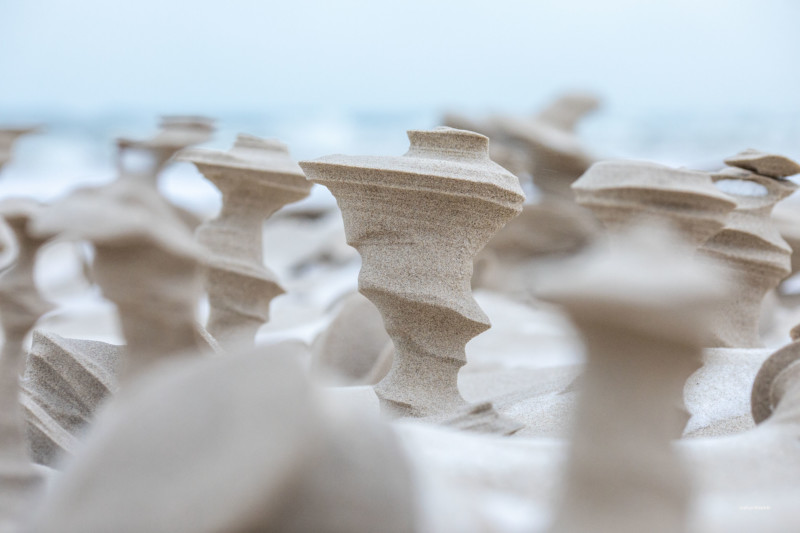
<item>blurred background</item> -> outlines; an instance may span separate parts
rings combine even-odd
[[[15,159],[4,170],[2,195],[31,194],[48,200],[78,183],[105,181],[113,177],[113,137],[151,135],[161,114],[201,114],[217,118],[219,131],[210,147],[229,148],[237,131],[282,139],[298,160],[333,153],[402,154],[408,145],[404,130],[436,126],[444,112],[453,111],[477,117],[493,113],[529,116],[566,90],[590,91],[601,99],[602,107],[579,124],[578,135],[597,156],[647,159],[673,165],[707,167],[748,146],[800,158],[800,71],[798,67],[800,2],[789,0],[675,0],[659,3],[624,0],[493,0],[406,0],[402,2],[295,0],[290,2],[186,0],[0,0],[0,125],[44,124],[47,132],[20,139]],[[186,163],[171,168],[162,186],[173,200],[204,210],[214,208],[217,193]]]

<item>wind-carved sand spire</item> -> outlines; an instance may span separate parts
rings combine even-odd
[[[187,147],[209,141],[214,131],[213,121],[209,118],[197,116],[163,116],[159,125],[159,131],[152,137],[141,139],[121,138],[117,139],[117,157],[118,179],[138,181],[143,185],[158,191],[158,181],[164,169],[177,152]],[[196,214],[184,208],[167,202],[184,223],[191,228],[197,227],[202,221]]]
[[[683,388],[686,368],[699,365],[706,324],[724,294],[714,270],[700,263],[686,247],[647,227],[625,239],[611,239],[609,251],[594,249],[543,288],[541,296],[564,306],[583,334],[588,350],[588,360],[576,413],[574,434],[563,499],[558,507],[551,531],[562,533],[586,531],[616,533],[683,531],[689,501],[688,480],[669,441],[679,433],[676,400]]]
[[[577,203],[591,210],[609,231],[616,232],[644,219],[670,224],[696,246],[700,246],[723,227],[729,214],[736,206],[736,202],[718,190],[706,173],[669,167],[652,163],[633,161],[604,161],[596,163],[572,185]]]
[[[162,198],[149,179],[150,171],[128,173],[124,167],[119,179],[103,187],[78,189],[43,213],[33,224],[33,232],[42,238],[60,234],[63,239],[86,240],[94,245],[93,274],[105,297],[116,305],[126,343],[126,353],[120,373],[120,382],[134,377],[159,360],[170,355],[196,351],[203,345],[195,318],[195,308],[200,289],[198,264],[203,258],[203,252],[195,242],[189,229],[171,204]],[[143,146],[155,143],[152,153],[157,161],[166,161],[168,149],[152,141],[136,145]],[[185,145],[171,139],[168,145],[172,153]]]
[[[198,241],[207,247],[211,254],[207,267],[206,288],[209,297],[210,311],[207,328],[210,333],[225,346],[244,341],[252,342],[259,327],[269,320],[269,306],[272,299],[284,292],[275,275],[263,265],[262,237],[264,220],[285,205],[303,199],[309,194],[312,184],[306,179],[299,166],[290,158],[287,146],[276,140],[268,140],[241,134],[228,152],[194,149],[183,151],[176,159],[193,162],[202,174],[222,192],[222,208],[218,217],[201,225],[197,232]]]
[[[587,115],[597,110],[600,106],[600,101],[598,97],[587,92],[572,91],[562,94],[534,116],[534,120],[548,124],[562,131],[574,132],[579,122]]]
[[[24,338],[40,317],[53,307],[40,296],[34,281],[33,274],[37,252],[45,240],[29,236],[28,225],[40,206],[34,202],[14,199],[0,203],[0,212],[12,230],[17,242],[17,257],[12,266],[0,274],[0,317],[4,339],[3,349],[0,353],[0,487],[0,531],[10,531],[17,522],[23,518],[42,481],[39,474],[35,471],[28,453],[23,413],[19,402],[20,392],[19,378],[25,366]]]
[[[41,232],[55,237],[64,228],[67,238],[86,238],[96,245],[95,273],[106,276],[100,282],[105,296],[118,305],[128,347],[88,340],[63,338],[50,332],[34,331],[29,360],[24,379],[22,401],[28,426],[29,444],[34,461],[50,466],[58,466],[60,457],[73,453],[96,409],[118,386],[118,372],[124,372],[123,380],[133,377],[158,358],[194,348],[196,335],[207,336],[198,323],[192,326],[198,333],[189,335],[181,321],[192,315],[196,296],[196,259],[201,251],[191,241],[189,229],[197,223],[194,215],[171,204],[160,196],[156,185],[160,172],[176,151],[188,145],[208,139],[212,127],[206,119],[194,117],[167,117],[162,120],[161,131],[151,138],[143,140],[118,140],[119,179],[106,187],[80,190],[59,205],[48,210]],[[118,261],[121,269],[130,269],[130,274],[113,272]],[[188,236],[190,250],[179,251]],[[188,254],[185,265],[173,257]],[[161,313],[175,315],[160,322]],[[129,253],[136,261],[125,259]],[[177,323],[181,325],[174,331],[170,330]]]
[[[523,120],[512,117],[496,117],[493,122],[494,126],[504,138],[523,147],[529,155],[529,171],[537,188],[549,197],[572,200],[570,188],[571,183],[583,174],[596,159],[586,151],[576,133],[576,127],[580,120],[599,107],[599,100],[592,95],[581,93],[568,93],[557,99],[531,119]]]
[[[558,97],[537,114],[524,117],[494,115],[482,120],[475,120],[456,114],[447,114],[444,119],[446,125],[476,131],[491,138],[491,158],[516,175],[529,197],[520,216],[513,220],[494,237],[476,259],[475,286],[499,290],[526,301],[530,299],[531,290],[540,269],[553,261],[576,253],[594,238],[598,223],[588,211],[575,204],[569,185],[583,174],[595,158],[586,151],[575,130],[580,120],[599,105],[598,98],[586,93],[570,92]]]
[[[466,428],[511,431],[487,404],[471,408],[461,396],[457,384],[458,371],[465,363],[465,343],[491,326],[472,296],[470,285],[474,256],[501,227],[520,212],[524,198],[517,178],[489,159],[489,138],[472,132],[443,128],[427,131],[409,131],[410,147],[405,156],[393,157],[334,155],[299,163],[310,180],[330,188],[342,211],[348,243],[358,250],[362,258],[358,289],[379,308],[396,351],[390,372],[375,388],[384,411],[400,416],[445,418],[464,408],[470,413],[451,422]]]
[[[143,140],[126,138],[121,138],[117,140],[119,150],[117,162],[120,178],[130,179],[139,178],[152,186],[156,186],[156,181],[162,169],[179,150],[209,140],[214,130],[213,122],[206,117],[192,116],[163,116],[159,125],[160,131],[154,136]],[[149,161],[142,162],[134,168],[126,161],[127,157],[137,152],[148,157]]]
[[[785,422],[790,421],[796,424],[800,424],[800,324],[791,330],[792,343],[778,350],[764,362],[755,379],[751,395],[751,408],[754,421],[759,424],[769,419],[778,422]]]
[[[23,127],[19,128],[6,128],[0,129],[0,172],[5,164],[11,160],[13,147],[17,139],[22,136],[40,131],[40,127]]]
[[[458,114],[448,114],[443,118],[446,125],[459,128],[469,129],[489,136],[492,140],[491,158],[524,180],[529,175],[540,190],[549,199],[558,198],[572,201],[572,194],[569,188],[570,184],[587,170],[595,159],[584,149],[576,134],[576,127],[580,120],[598,108],[600,103],[597,97],[587,93],[577,92],[568,92],[555,99],[538,113],[530,117],[492,116],[484,120],[474,120]]]
[[[800,171],[798,164],[784,157],[748,150],[724,161],[735,168],[726,168],[711,176],[719,188],[732,196],[738,203],[725,226],[701,247],[702,253],[720,260],[739,281],[737,289],[719,315],[713,330],[713,346],[747,348],[760,347],[759,322],[763,298],[791,273],[791,249],[771,221],[771,213],[775,204],[796,190],[797,186],[785,178]]]

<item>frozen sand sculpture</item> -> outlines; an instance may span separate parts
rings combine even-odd
[[[669,533],[684,530],[689,501],[689,479],[669,441],[680,434],[683,421],[678,408],[687,370],[698,367],[706,328],[725,292],[715,269],[695,259],[689,247],[648,226],[611,243],[609,250],[594,251],[543,288],[540,295],[565,307],[587,341],[588,363],[582,380],[563,498],[558,506],[551,531],[629,533],[648,531]]]
[[[213,121],[207,117],[174,115],[176,116],[162,116],[159,125],[159,131],[152,137],[144,139],[118,138],[117,165],[120,179],[136,180],[146,186],[158,191],[158,181],[168,163],[173,160],[174,155],[184,148],[208,141],[214,132]],[[168,203],[186,225],[193,229],[202,221],[196,214],[176,205]]]
[[[585,150],[576,133],[576,127],[580,120],[599,107],[599,100],[592,95],[581,93],[568,93],[557,99],[531,119],[524,119],[508,116],[496,116],[492,122],[495,128],[507,142],[523,147],[529,155],[529,172],[539,190],[546,196],[560,198],[570,201],[572,197],[570,186],[572,182],[583,174],[596,159]]]
[[[461,396],[457,386],[458,369],[466,363],[464,346],[470,339],[489,328],[488,319],[472,299],[470,285],[473,258],[483,245],[509,220],[519,213],[524,198],[517,178],[489,159],[487,137],[475,133],[447,128],[426,131],[409,131],[410,149],[401,157],[346,156],[336,155],[299,163],[310,180],[330,188],[342,211],[348,243],[358,249],[363,261],[359,277],[359,290],[379,308],[396,351],[390,373],[375,387],[384,411],[400,416],[429,417],[476,429],[505,432],[514,430],[487,405],[469,406]]]
[[[24,338],[40,317],[53,307],[41,297],[36,287],[33,276],[37,251],[46,240],[29,235],[29,225],[40,209],[39,205],[31,201],[12,199],[0,203],[0,213],[13,232],[18,247],[14,263],[0,274],[0,316],[4,340],[2,351],[0,355],[0,488],[0,532],[15,531],[18,523],[29,510],[43,480],[40,474],[34,467],[28,452],[23,413],[20,404],[20,388],[19,379],[25,364]]]
[[[138,178],[145,183],[155,187],[162,170],[178,151],[187,147],[209,141],[214,130],[213,121],[205,117],[195,116],[176,116],[163,116],[159,125],[159,130],[153,137],[146,139],[138,139],[122,138],[118,139],[118,169],[121,177],[130,178]],[[143,156],[143,160],[131,162],[131,157]]]
[[[596,231],[596,223],[588,212],[575,206],[570,188],[571,183],[581,176],[594,160],[583,147],[575,131],[577,123],[599,105],[598,99],[589,94],[575,92],[562,95],[531,118],[492,116],[483,121],[475,121],[452,113],[445,118],[445,124],[484,133],[492,139],[491,158],[516,174],[524,185],[532,178],[538,190],[538,197],[525,204],[522,213],[499,232],[488,244],[479,258],[479,266],[487,265],[486,271],[480,271],[477,281],[480,285],[513,292],[529,289],[530,283],[516,277],[537,277],[536,265],[531,263],[550,257],[560,258],[576,252],[589,243]]]
[[[708,174],[684,169],[677,169],[648,162],[628,161],[605,161],[596,163],[572,185],[577,203],[589,209],[615,239],[626,238],[623,232],[643,223],[654,223],[669,226],[694,248],[683,253],[694,254],[696,249],[722,228],[730,213],[736,206],[735,201],[716,189]],[[683,381],[688,378],[702,365],[698,358],[695,365],[684,367]],[[682,386],[676,395],[676,404],[682,405]]]
[[[795,190],[796,186],[784,178],[800,170],[800,166],[785,157],[749,150],[725,160],[729,167],[711,175],[718,187],[738,202],[725,226],[700,248],[701,253],[715,258],[722,262],[728,275],[736,280],[735,286],[714,322],[709,334],[711,347],[703,354],[703,367],[688,380],[684,397],[692,415],[684,434],[689,437],[732,435],[753,428],[750,389],[763,362],[772,350],[761,348],[760,329],[762,318],[762,301],[790,272],[792,250],[780,235],[770,216],[774,205]]]
[[[35,516],[30,532],[97,533],[120,531],[187,533],[250,531],[356,533],[416,531],[418,501],[406,461],[396,435],[378,419],[360,416],[317,398],[298,363],[300,346],[289,343],[255,353],[235,353],[228,357],[181,360],[157,374],[151,374],[114,399],[97,420],[82,451],[66,469]]]
[[[492,141],[490,152],[492,159],[523,179],[532,179],[542,193],[571,200],[570,184],[584,173],[594,160],[582,146],[576,135],[576,128],[579,122],[599,106],[598,98],[588,93],[570,92],[558,97],[533,116],[524,118],[498,115],[491,116],[484,120],[476,120],[454,113],[446,114],[443,120],[446,125],[475,131],[488,136]]]
[[[741,225],[741,209],[749,209],[749,202],[763,203],[772,201],[765,197],[736,197],[721,192],[714,184],[710,174],[683,169],[675,169],[650,163],[606,161],[594,164],[573,186],[578,203],[591,209],[610,231],[615,232],[647,219],[671,224],[705,256],[708,245]],[[688,377],[684,398],[691,417],[686,427],[686,435],[695,437],[737,433],[752,427],[749,411],[749,398],[746,391],[761,362],[769,352],[709,349],[703,353],[703,366]],[[743,285],[733,285],[731,296],[737,303],[720,307],[720,313],[712,323],[706,344],[719,346],[718,331],[730,331],[729,318],[731,308],[740,305]],[[729,249],[731,254],[743,254],[747,260],[762,261],[769,256],[760,257],[760,253],[738,242]],[[759,307],[750,314],[751,323],[740,334],[757,332]],[[736,273],[730,266],[721,274],[729,276]]]
[[[715,188],[711,179],[705,173],[683,169],[677,169],[652,163],[633,161],[602,161],[595,164],[571,186],[577,203],[591,210],[609,231],[616,232],[640,222],[644,219],[670,224],[695,246],[700,246],[723,227],[729,214],[736,206],[735,201]]]
[[[43,237],[50,237],[60,234],[63,239],[88,241],[94,246],[93,274],[105,297],[116,305],[126,343],[126,354],[119,374],[122,381],[132,378],[163,357],[195,349],[200,336],[194,316],[199,290],[198,264],[204,259],[203,251],[195,242],[189,229],[168,203],[151,187],[142,183],[138,174],[128,175],[123,173],[119,179],[104,187],[78,189],[50,208],[35,221],[33,233]]]
[[[578,207],[572,202],[542,200],[537,203],[526,203],[520,215],[505,227],[493,238],[476,258],[474,286],[504,293],[521,302],[537,304],[532,298],[538,280],[548,268],[557,268],[560,261],[577,253],[594,239],[600,230],[599,224],[587,210]]]
[[[651,163],[630,161],[605,161],[594,164],[573,186],[577,203],[591,210],[616,239],[625,239],[624,231],[645,221],[669,225],[696,249],[722,229],[736,204],[734,199],[718,190],[708,174],[684,169],[676,169]],[[712,350],[704,353],[703,368],[695,374],[700,364],[684,367],[684,378],[688,380],[685,403],[687,410],[692,416],[686,431],[694,436],[706,434],[723,434],[742,430],[752,426],[752,422],[742,425],[741,415],[745,414],[749,404],[741,393],[748,385],[741,384],[753,376],[761,361],[750,354],[718,354]],[[566,420],[568,413],[562,410],[572,407],[572,402],[563,402],[568,397],[561,395],[559,404],[551,406],[552,413],[561,412],[561,417],[554,415],[546,419]],[[720,383],[725,383],[725,395],[719,393]],[[675,401],[680,404],[680,392]],[[565,392],[573,390],[571,385]]]
[[[723,262],[739,282],[736,290],[718,318],[713,330],[713,346],[724,347],[751,348],[760,347],[759,322],[763,298],[791,273],[791,249],[771,221],[771,212],[775,204],[796,190],[796,185],[785,178],[800,171],[800,165],[782,156],[748,150],[725,160],[728,167],[712,175],[712,179],[738,202],[725,226],[702,246],[702,252]]]
[[[510,172],[514,174],[524,183],[528,183],[532,180],[529,171],[529,157],[527,153],[515,146],[511,145],[493,125],[490,118],[485,120],[474,119],[457,113],[446,113],[442,118],[442,122],[445,126],[468,131],[473,131],[484,135],[490,138],[490,158]]]
[[[207,131],[201,127],[200,135],[182,119],[169,119],[166,130],[146,141],[120,140],[120,176],[107,186],[78,189],[41,213],[31,227],[32,234],[43,239],[58,237],[67,240],[87,241],[94,246],[93,275],[106,298],[116,305],[126,346],[122,347],[100,342],[64,338],[44,332],[34,335],[30,360],[25,377],[23,398],[31,449],[37,462],[54,466],[62,455],[72,453],[87,422],[103,399],[121,383],[130,381],[163,358],[196,351],[199,345],[212,350],[213,342],[195,321],[195,307],[200,292],[198,265],[204,258],[203,251],[195,242],[184,214],[161,197],[156,186],[156,176],[174,152],[205,137]],[[144,156],[144,162],[129,169],[124,152],[134,149]]]
[[[207,248],[211,255],[207,265],[206,284],[210,307],[207,329],[222,345],[228,347],[238,342],[252,342],[259,327],[269,319],[269,306],[272,299],[284,292],[275,275],[263,265],[262,237],[264,220],[286,204],[298,201],[308,196],[312,184],[306,180],[301,168],[290,158],[287,146],[275,140],[267,140],[248,135],[241,134],[228,152],[195,149],[185,150],[178,155],[178,160],[189,161],[195,164],[200,172],[222,192],[222,208],[218,217],[200,226],[197,233],[199,242]]]

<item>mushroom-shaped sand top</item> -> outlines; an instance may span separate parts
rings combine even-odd
[[[725,207],[733,208],[735,202],[715,188],[706,173],[680,168],[674,168],[654,163],[639,161],[609,160],[596,163],[573,185],[573,189],[578,197],[590,191],[594,194],[601,193],[608,196],[625,196],[621,191],[636,190],[644,190],[662,193],[674,197],[686,195],[690,197],[698,195],[702,196],[704,202],[710,201]]]
[[[214,131],[213,120],[205,117],[195,116],[163,116],[159,125],[160,131],[152,137],[145,139],[118,138],[118,145],[123,148],[129,147],[134,148],[157,148],[178,150],[185,147],[205,142],[209,140]]]
[[[548,184],[546,180],[555,178],[560,181],[565,181],[561,178],[572,177],[567,183],[581,175],[596,159],[584,147],[583,143],[573,131],[544,121],[523,119],[511,116],[497,116],[492,121],[493,128],[504,137],[524,145],[531,154],[534,165],[532,169],[534,181],[549,192],[555,184]],[[541,183],[539,178],[544,178],[545,182]]]
[[[309,193],[312,185],[305,177],[301,168],[290,156],[288,148],[284,143],[274,139],[264,139],[251,135],[239,134],[232,148],[226,152],[204,149],[186,149],[177,154],[175,160],[193,162],[207,178],[221,186],[226,179],[243,179],[251,181],[256,185],[285,189],[298,192],[304,196]],[[231,177],[235,172],[236,178]]]
[[[728,215],[737,205],[733,199],[719,191],[707,173],[637,161],[603,161],[594,164],[572,186],[576,201],[591,210],[609,229],[616,230],[631,224],[635,218],[645,217],[668,222],[679,228],[686,237],[699,246],[723,227]]]
[[[205,142],[210,139],[214,129],[212,120],[204,117],[190,117],[179,116],[175,117],[162,117],[159,133],[149,138],[142,139],[118,138],[117,145],[119,150],[118,163],[121,177],[130,176],[147,176],[150,181],[156,179],[161,170],[173,156],[176,152],[189,146]],[[123,156],[131,150],[152,154],[152,164],[142,172],[142,170],[131,171],[127,167]]]
[[[580,120],[600,107],[600,100],[596,95],[586,92],[575,91],[566,93],[556,99],[535,116],[534,120],[538,122],[542,122],[564,131],[574,131],[577,124]]]
[[[177,215],[172,207],[154,190],[135,181],[117,180],[105,186],[77,189],[62,200],[45,210],[33,221],[30,228],[33,235],[42,238],[50,238],[58,235],[65,240],[85,240],[98,245],[116,246],[139,243],[150,244],[170,253],[189,259],[200,260],[203,256],[202,248],[196,243],[190,231]]]
[[[723,161],[728,165],[748,170],[764,176],[775,178],[785,178],[800,173],[800,164],[787,157],[781,155],[765,153],[754,149],[748,149],[726,159]]]
[[[406,155],[394,157],[330,155],[311,161],[301,161],[300,165],[312,180],[324,185],[329,182],[349,183],[401,189],[426,190],[432,193],[477,198],[517,210],[525,198],[517,178],[489,158],[489,138],[474,132],[444,127],[431,130],[408,130],[410,146]]]

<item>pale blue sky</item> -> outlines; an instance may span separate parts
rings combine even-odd
[[[213,112],[300,108],[388,110],[455,108],[526,110],[564,88],[578,87],[597,90],[612,108],[630,110],[702,109],[717,112],[800,110],[800,2],[792,0],[671,0],[665,3],[627,0],[513,0],[471,1],[465,0],[345,1],[299,0],[280,2],[233,0],[0,0],[0,109],[50,109],[78,113],[128,109],[146,112]]]

